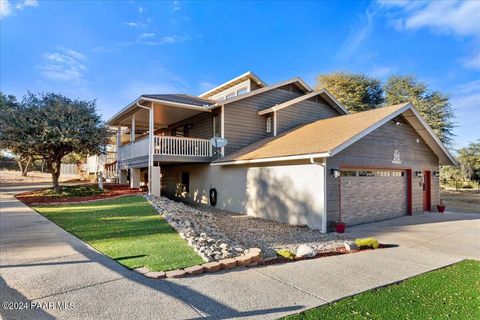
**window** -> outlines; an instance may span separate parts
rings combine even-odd
[[[272,131],[272,116],[268,116],[266,119],[266,133],[271,133]]]
[[[248,88],[246,87],[242,87],[244,88],[239,88],[241,89],[237,90],[237,96],[243,94],[247,93],[248,92]]]
[[[220,129],[220,125],[219,116],[213,116],[212,121],[213,119],[213,136],[216,137],[220,137],[221,135]]]
[[[341,176],[356,176],[357,171],[353,171],[349,170],[343,171],[342,169],[341,174]]]
[[[228,94],[227,94],[225,98],[228,99],[234,97],[236,95],[235,92],[233,92]]]
[[[181,177],[181,184],[182,192],[190,193],[189,192],[189,172],[182,172]]]
[[[375,172],[373,171],[359,171],[359,176],[365,176],[369,177],[371,176],[375,176]]]

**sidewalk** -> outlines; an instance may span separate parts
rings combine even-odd
[[[332,301],[337,299],[396,281],[462,260],[464,257],[426,249],[401,246],[394,248],[250,269],[238,269],[234,271],[175,280],[150,280],[126,269],[98,252],[13,198],[10,194],[20,192],[4,186],[1,194],[0,231],[0,301],[24,301],[73,303],[70,311],[61,309],[14,311],[0,309],[0,314],[6,319],[53,319],[53,317],[75,319],[95,318],[100,319],[187,319],[207,317],[218,319],[232,318],[273,319]],[[480,220],[473,220],[468,223],[473,227],[480,228]],[[454,221],[450,223],[461,223],[466,221]]]

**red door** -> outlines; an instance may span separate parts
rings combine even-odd
[[[426,211],[431,211],[431,178],[430,171],[425,171],[423,175],[423,210]]]

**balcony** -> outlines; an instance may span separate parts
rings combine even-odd
[[[208,139],[203,139],[186,137],[165,136],[154,136],[153,147],[154,161],[167,162],[207,162],[211,161],[212,153],[212,148]],[[137,159],[138,165],[148,159],[149,151],[149,141],[148,136],[145,136],[132,143],[125,144],[120,146],[118,152],[118,160],[121,162],[127,162],[130,166],[134,159]]]

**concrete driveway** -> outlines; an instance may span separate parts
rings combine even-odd
[[[384,222],[350,228],[351,235],[377,235],[383,242],[398,243],[399,247],[252,269],[239,269],[234,271],[175,280],[149,280],[130,271],[95,250],[13,198],[13,194],[33,188],[29,186],[10,187],[1,187],[0,236],[0,315],[5,319],[49,319],[58,318],[81,319],[182,319],[211,318],[215,319],[238,318],[272,319],[309,308],[376,287],[397,281],[459,261],[467,257],[480,258],[480,215],[446,213],[445,217],[434,214],[401,218]],[[24,310],[9,310],[3,302],[34,302]]]

